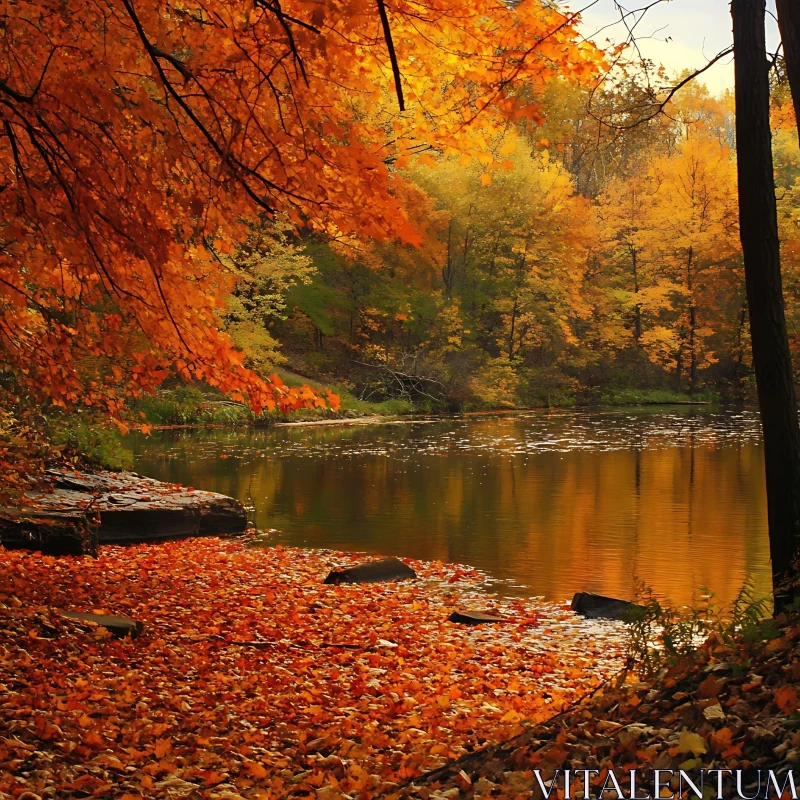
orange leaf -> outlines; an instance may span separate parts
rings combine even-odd
[[[790,714],[796,710],[798,706],[798,697],[795,688],[790,686],[781,686],[775,693],[774,700],[779,709],[786,714]]]
[[[154,752],[157,758],[161,759],[170,751],[172,747],[172,743],[170,739],[158,739],[155,745]]]
[[[257,779],[265,779],[268,775],[267,771],[263,765],[257,762],[245,762],[244,765],[247,770]]]

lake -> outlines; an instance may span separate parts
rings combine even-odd
[[[705,586],[724,603],[731,602],[749,576],[759,595],[767,595],[770,585],[763,456],[757,413],[695,406],[581,411],[543,411],[358,425],[279,426],[267,429],[170,430],[131,436],[136,470],[151,477],[253,500],[256,527],[276,530],[264,539],[269,544],[345,550],[469,564],[491,575],[495,592],[564,600],[580,589],[633,599],[638,584],[677,604],[693,603]]]

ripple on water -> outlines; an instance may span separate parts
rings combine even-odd
[[[280,529],[280,543],[471,564],[498,579],[497,591],[562,600],[578,589],[631,597],[639,580],[675,602],[692,602],[701,586],[711,587],[724,602],[733,598],[747,575],[755,576],[759,588],[770,583],[759,415],[755,412],[689,406],[665,408],[539,412],[420,420],[402,424],[167,431],[132,438],[137,470],[154,477],[232,495],[256,507],[258,527]]]

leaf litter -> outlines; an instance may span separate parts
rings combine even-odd
[[[322,585],[328,571],[364,561],[364,555],[286,548],[250,549],[235,540],[206,538],[167,543],[103,548],[100,560],[83,557],[53,558],[17,551],[0,552],[0,797],[18,800],[83,797],[186,798],[371,797],[392,792],[418,776],[494,742],[502,742],[554,716],[616,673],[623,664],[624,628],[616,623],[582,621],[565,607],[529,599],[488,597],[483,590],[485,575],[462,565],[408,561],[421,580],[391,584]],[[57,608],[130,616],[145,623],[139,639],[114,639],[106,630],[63,618]],[[489,610],[513,621],[496,625],[464,626],[446,621],[451,612],[466,608]]]
[[[545,784],[555,779],[552,797],[563,797],[564,770],[593,770],[588,788],[578,779],[572,786],[572,797],[599,797],[611,770],[618,777],[624,797],[633,796],[629,770],[638,770],[644,784],[651,783],[655,768],[670,774],[664,796],[696,796],[687,790],[681,795],[680,770],[687,771],[697,781],[701,770],[741,771],[742,793],[728,775],[723,780],[723,797],[764,797],[770,769],[781,787],[790,773],[800,770],[800,614],[780,615],[761,639],[728,641],[713,633],[692,658],[676,663],[646,683],[623,673],[566,711],[508,740],[460,758],[411,782],[387,796],[393,798],[543,798],[536,773]],[[704,797],[717,797],[717,776],[711,776]],[[641,792],[648,792],[652,786],[642,785]],[[611,789],[606,797],[618,796]]]

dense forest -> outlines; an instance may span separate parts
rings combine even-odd
[[[668,113],[626,128],[626,119],[640,89],[634,81],[602,94],[563,81],[549,84],[543,98],[544,124],[508,126],[487,143],[483,158],[444,155],[429,148],[392,165],[403,177],[404,204],[423,240],[406,244],[291,232],[281,219],[253,221],[247,241],[220,258],[240,279],[223,312],[225,326],[253,368],[267,372],[283,367],[304,376],[338,384],[365,400],[406,399],[424,407],[493,408],[573,404],[700,393],[741,400],[752,393],[748,325],[737,217],[734,117],[732,96],[714,97],[700,83],[689,84],[675,99]],[[774,142],[787,307],[793,348],[800,346],[799,255],[800,185],[793,117],[784,80],[778,74],[773,87]]]
[[[4,81],[3,186],[18,186],[20,193],[0,192],[5,223],[0,264],[1,405],[51,409],[89,407],[118,420],[141,401],[150,421],[176,421],[175,414],[150,414],[146,396],[185,385],[263,410],[336,407],[340,395],[351,408],[466,410],[707,397],[742,400],[753,395],[747,307],[738,226],[733,95],[712,96],[696,78],[664,98],[673,79],[629,49],[602,50],[579,36],[576,16],[551,7],[471,8],[466,25],[443,7],[420,20],[410,9],[393,10],[382,37],[374,38],[373,16],[309,7],[310,22],[287,21],[271,7],[234,20],[242,35],[207,31],[192,17],[171,20],[154,10],[145,20],[126,2],[112,16],[117,45],[109,51],[94,34],[112,24],[91,10],[65,18],[60,36],[74,39],[92,69],[81,73],[62,47],[41,36],[52,14],[47,2],[31,7],[32,27],[15,26],[8,36],[8,70],[17,83]],[[798,169],[791,97],[784,63],[779,57],[770,71],[775,160],[790,338],[798,346]],[[171,44],[168,52],[148,39],[148,24]],[[398,58],[389,29],[406,44]],[[467,51],[477,59],[475,68],[457,55]]]

